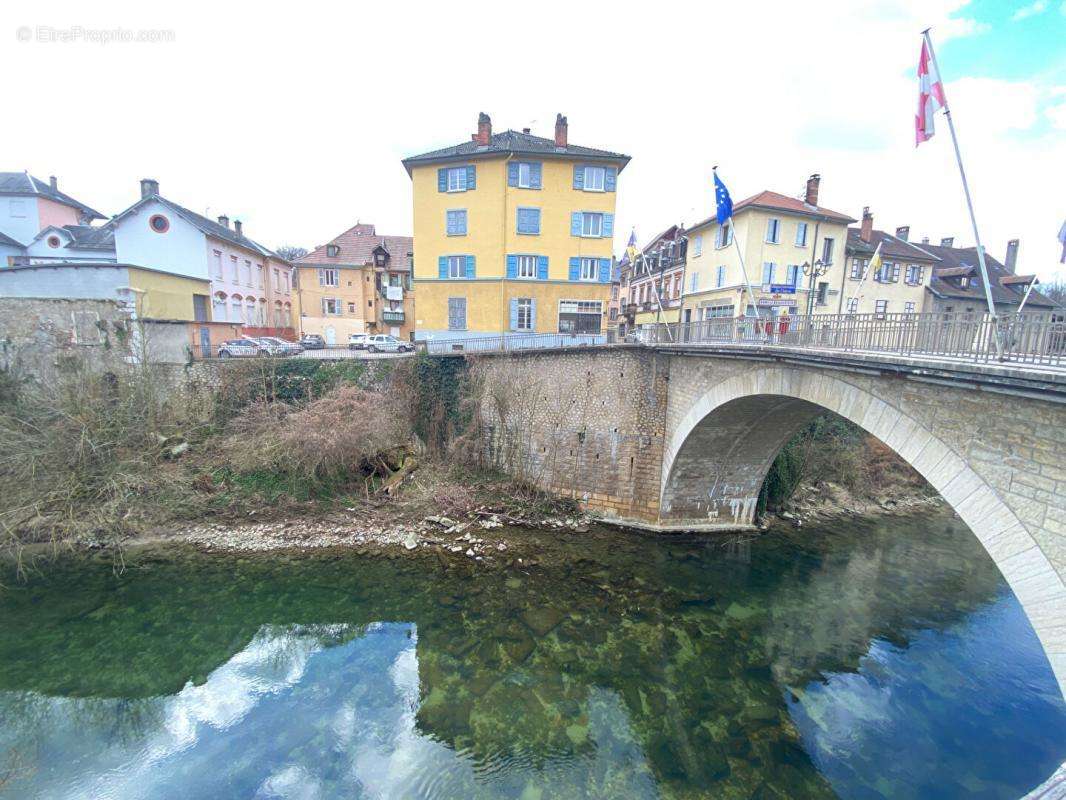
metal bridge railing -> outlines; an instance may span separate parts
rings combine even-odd
[[[530,334],[505,334],[457,339],[432,339],[418,342],[419,346],[424,345],[428,354],[444,354],[512,351],[538,349],[550,349],[607,344],[613,341],[613,335],[603,334],[557,333],[532,333]]]
[[[951,358],[979,362],[1006,362],[1057,366],[1066,364],[1066,322],[1048,320],[1035,315],[1004,315],[994,321],[988,316],[961,313],[815,315],[776,318],[772,320],[739,317],[711,319],[698,322],[661,324],[641,333],[641,340],[650,344],[787,346],[802,348]],[[997,348],[997,332],[1002,352]]]

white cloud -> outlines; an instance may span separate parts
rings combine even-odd
[[[413,2],[323,8],[307,3],[288,13],[254,13],[226,5],[116,3],[94,9],[94,25],[174,29],[174,44],[104,46],[14,43],[0,49],[2,74],[34,76],[6,87],[10,107],[57,116],[52,123],[7,125],[1,169],[28,169],[42,176],[59,175],[60,187],[103,211],[115,213],[136,199],[140,177],[159,178],[164,194],[196,210],[242,216],[247,233],[269,244],[319,245],[361,218],[385,232],[411,232],[411,188],[401,157],[468,139],[480,110],[491,114],[496,129],[528,127],[549,137],[556,111],[569,114],[571,142],[624,151],[634,156],[620,181],[616,244],[620,252],[633,224],[644,238],[676,221],[692,222],[711,213],[710,165],[717,163],[736,199],[765,188],[797,193],[809,172],[823,173],[823,202],[855,216],[870,204],[885,229],[901,224],[965,240],[965,212],[945,125],[933,141],[914,151],[913,124],[920,31],[931,25],[936,43],[981,33],[962,0],[925,0],[752,4],[701,7],[664,0],[653,7],[633,8],[543,0],[538,13],[522,21],[524,49],[515,47],[513,22],[498,16],[457,14],[449,4]],[[1018,125],[1041,119],[1039,89],[990,86],[990,97],[968,89],[957,65],[942,60],[988,248],[1001,255],[1007,239],[1022,236],[1022,265],[1058,262],[1053,234],[1047,244],[1040,209],[1058,207],[1058,190],[1047,178],[1047,164],[1066,161],[1061,136],[1018,143]],[[24,24],[84,24],[83,6],[51,4],[35,18],[0,9],[0,34]],[[46,101],[42,87],[54,87],[67,101]]]
[[[1066,131],[1066,103],[1061,103],[1053,106],[1046,109],[1045,113],[1055,129]]]
[[[1011,21],[1019,21],[1029,17],[1041,14],[1048,9],[1046,0],[1035,0],[1035,2],[1017,9],[1011,17]]]

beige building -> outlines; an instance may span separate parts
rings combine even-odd
[[[625,270],[625,283],[622,287],[625,305],[633,310],[634,324],[638,326],[659,323],[674,323],[678,321],[682,295],[682,284],[685,266],[686,237],[683,227],[673,225],[652,239],[638,254],[634,263]]]
[[[873,217],[867,206],[864,210],[860,228],[849,228],[846,252],[846,268],[840,276],[837,299],[832,313],[867,314],[920,313],[930,310],[931,297],[928,288],[939,259],[921,247],[908,241],[909,226],[898,227],[894,235],[873,228]],[[881,265],[872,275],[867,267],[879,246]]]
[[[408,341],[414,329],[414,297],[411,280],[413,257],[413,238],[404,236],[377,235],[373,224],[359,223],[337,237],[294,262],[297,272],[297,305],[300,334],[317,334],[322,336],[328,345],[344,346],[352,333],[384,333]]]
[[[763,191],[734,205],[733,224],[718,225],[715,216],[703,221],[688,230],[687,266],[681,314],[683,321],[697,321],[710,318],[743,316],[750,304],[737,250],[739,244],[758,307],[764,312],[770,308],[775,315],[815,313],[836,313],[844,267],[848,225],[857,220],[818,205],[820,176],[815,174],[808,179],[804,198],[800,199],[769,191]],[[825,272],[812,280],[804,273],[803,264],[818,264]]]

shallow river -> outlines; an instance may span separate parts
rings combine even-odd
[[[158,551],[137,553],[119,576],[103,561],[64,561],[0,593],[0,798],[769,798],[1016,798],[1042,781],[1066,758],[1066,709],[1044,655],[1020,607],[971,533],[956,521],[937,518],[842,523],[747,539],[658,539],[601,530],[562,537],[515,531],[570,559],[568,566],[497,569],[441,565],[435,558],[386,560],[344,555],[235,557]]]

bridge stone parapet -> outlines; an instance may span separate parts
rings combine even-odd
[[[1061,683],[1066,676],[1066,378],[1040,371],[930,363],[884,363],[851,357],[821,359],[809,353],[719,352],[624,346],[515,354],[481,359],[477,369],[498,394],[486,391],[482,404],[487,452],[504,468],[547,488],[579,499],[592,512],[608,519],[660,530],[734,530],[752,527],[758,493],[769,467],[783,444],[815,416],[829,409],[869,431],[924,476],[971,528],[999,567],[1025,609]]]

